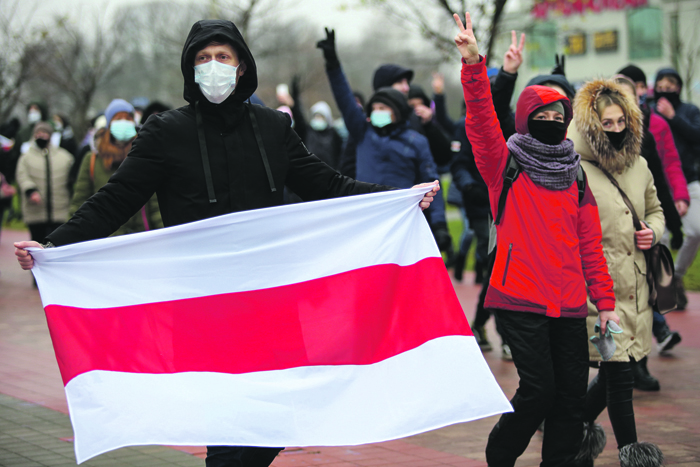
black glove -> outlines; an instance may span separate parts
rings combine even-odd
[[[555,62],[556,64],[552,71],[551,75],[561,75],[565,76],[565,57],[562,53],[561,57],[559,54],[555,54]]]
[[[466,186],[462,194],[463,200],[463,206],[489,206],[490,202],[488,191],[487,187],[477,183]]]
[[[670,244],[673,250],[677,250],[682,246],[683,242],[683,234],[682,230],[679,229],[679,230],[675,232],[671,232],[672,236]]]
[[[326,69],[329,70],[335,69],[340,67],[340,63],[338,59],[335,47],[335,39],[334,30],[330,30],[327,28],[325,28],[326,35],[326,39],[320,40],[317,44],[317,48],[322,49],[326,63]]]
[[[300,75],[296,74],[292,77],[290,88],[290,95],[295,103],[297,102],[300,94],[300,83],[301,79]]]
[[[447,225],[443,223],[440,223],[433,226],[432,231],[437,245],[440,251],[450,251],[452,244],[452,240],[448,230]]]

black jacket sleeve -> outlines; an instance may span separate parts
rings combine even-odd
[[[154,124],[155,118],[150,120],[143,126],[128,156],[106,185],[84,203],[71,219],[48,236],[47,240],[58,246],[109,236],[125,223],[146,204],[158,188],[166,173],[166,158],[162,151],[158,151],[160,128]]]
[[[498,73],[494,84],[492,88],[493,102],[496,113],[503,135],[506,140],[516,132],[515,127],[515,119],[510,107],[510,103],[514,91],[517,74],[512,74],[505,71],[501,68]]]
[[[452,157],[451,144],[451,138],[439,123],[434,119],[423,126],[434,161],[439,166],[447,164],[451,161]]]

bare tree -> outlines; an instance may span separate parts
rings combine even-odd
[[[70,114],[76,135],[82,135],[88,126],[88,112],[96,93],[107,77],[119,74],[122,61],[126,58],[123,47],[124,31],[123,25],[129,18],[123,14],[110,25],[106,27],[104,18],[94,21],[95,28],[92,34],[78,28],[66,17],[57,17],[42,33],[43,39],[32,47],[32,62],[31,69],[33,78],[50,85],[66,98],[71,108]]]
[[[474,0],[470,2],[466,0],[455,1],[447,0],[360,0],[361,4],[372,7],[379,8],[401,22],[410,26],[431,42],[441,54],[443,60],[447,61],[459,55],[454,46],[453,40],[455,35],[454,21],[452,15],[456,13],[463,17],[465,11],[471,12],[475,33],[479,42],[485,44],[486,65],[488,65],[497,35],[501,18],[508,0]]]
[[[24,18],[20,18],[18,5],[20,0],[9,1],[5,0],[0,0],[0,45],[0,123],[5,122],[11,115],[20,99],[22,89],[30,74],[31,53],[29,43],[31,38],[29,25],[31,20],[31,13]]]
[[[671,60],[674,67],[681,76],[686,84],[685,88],[686,100],[691,102],[692,98],[692,87],[693,79],[697,70],[700,65],[700,28],[696,27],[700,19],[700,8],[688,11],[681,11],[680,2],[676,0],[675,5],[675,10],[671,12],[670,16],[671,30],[671,35],[669,43],[671,55]],[[684,17],[682,22],[687,26],[681,31],[682,24],[680,18],[681,12]]]

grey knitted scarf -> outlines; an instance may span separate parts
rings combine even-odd
[[[558,145],[547,145],[537,140],[528,134],[524,135],[516,133],[509,138],[507,142],[508,148],[522,168],[534,182],[548,189],[558,191],[568,189],[575,182],[580,161],[580,155],[574,151],[573,141],[566,139]]]

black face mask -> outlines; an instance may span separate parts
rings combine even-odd
[[[47,139],[42,139],[37,138],[35,141],[37,145],[40,149],[44,149],[48,146],[49,140]]]
[[[563,122],[548,120],[528,120],[528,128],[532,137],[545,144],[550,145],[558,145],[566,138],[567,125]]]
[[[615,132],[605,131],[605,133],[614,148],[618,151],[622,149],[627,132],[627,127],[620,132]]]
[[[658,103],[659,98],[666,98],[672,105],[675,110],[680,104],[680,97],[679,93],[673,92],[660,92],[655,90],[654,93],[655,99]]]

